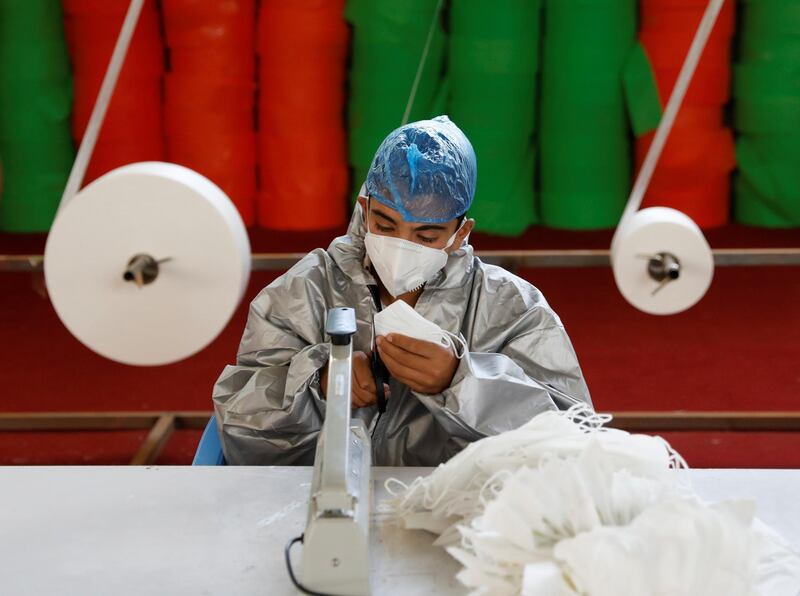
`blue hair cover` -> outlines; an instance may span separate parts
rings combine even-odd
[[[424,120],[407,124],[395,130],[384,139],[377,151],[367,175],[366,186],[369,196],[390,208],[400,212],[405,221],[424,223],[443,223],[465,214],[472,202],[476,186],[476,158],[472,145],[462,131],[446,116],[439,116],[431,120]]]

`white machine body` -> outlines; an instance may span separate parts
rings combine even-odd
[[[348,308],[337,308],[329,311],[326,329],[331,338],[331,352],[329,358],[325,421],[317,446],[306,529],[304,535],[301,568],[302,583],[307,589],[327,594],[346,595],[365,595],[370,593],[369,530],[371,496],[371,442],[363,421],[357,420],[351,424],[352,336],[355,332],[355,318],[353,310]]]

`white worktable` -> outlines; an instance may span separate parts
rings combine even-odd
[[[295,594],[284,568],[283,549],[287,540],[303,531],[312,468],[300,467],[9,467],[0,469],[0,592],[4,595],[78,594],[83,595],[178,594]],[[465,592],[453,578],[459,567],[442,549],[431,547],[432,536],[423,532],[401,530],[384,514],[373,512],[371,529],[373,594],[461,594]],[[800,549],[800,470],[692,470],[692,483],[700,495],[711,500],[738,497],[755,497],[758,517],[778,530],[795,547]],[[382,481],[391,476],[408,480],[428,470],[408,468],[373,468],[375,502],[387,497]]]

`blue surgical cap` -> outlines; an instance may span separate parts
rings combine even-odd
[[[473,199],[476,186],[476,158],[472,145],[460,129],[446,116],[439,116],[431,120],[424,120],[407,124],[395,130],[384,139],[377,151],[367,175],[366,186],[369,196],[390,208],[400,212],[405,221],[424,223],[444,223],[462,215],[468,210]]]

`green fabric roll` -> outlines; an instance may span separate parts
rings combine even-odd
[[[546,0],[545,10],[542,71],[540,152],[540,201],[542,222],[551,227],[573,229],[595,229],[612,227],[618,223],[630,188],[631,159],[623,80],[626,64],[635,46],[636,22],[636,0]]]
[[[795,63],[787,64],[782,62],[768,61],[764,61],[757,63],[739,64],[734,67],[734,77],[733,94],[740,99],[759,101],[760,100],[800,100],[800,64]]]
[[[623,73],[623,82],[626,104],[628,108],[631,124],[635,136],[640,136],[657,128],[662,115],[662,110],[655,75],[647,55],[641,43],[637,42],[629,54]]]
[[[800,225],[800,138],[800,134],[753,135],[740,137],[737,144],[737,162],[739,166],[739,177],[746,185],[745,199],[750,202],[758,200],[765,206],[760,212],[772,214],[762,225],[774,226],[777,217],[787,225]],[[751,219],[758,211],[751,204],[745,211]],[[759,225],[757,221],[750,219],[752,225]]]
[[[734,125],[737,132],[745,134],[750,133],[760,134],[765,133],[782,133],[788,130],[800,130],[800,97],[792,99],[765,101],[751,101],[734,96]]]
[[[740,22],[740,28],[742,36],[762,38],[769,43],[769,38],[778,38],[784,36],[794,37],[800,35],[800,5],[794,0],[779,0],[775,1],[759,0],[755,2],[743,2],[744,17]]]
[[[593,135],[602,133],[620,137],[626,137],[628,129],[628,117],[625,110],[622,95],[619,101],[612,105],[596,104],[586,97],[573,97],[544,94],[541,98],[541,107],[542,119],[540,128],[542,136],[569,134],[578,134],[588,131]]]
[[[400,126],[437,5],[437,0],[407,0],[401,3],[390,0],[348,0],[345,15],[353,27],[352,55],[348,112],[350,165],[354,168],[353,187],[354,198],[364,180],[358,172],[363,164],[370,164],[381,141],[393,130]],[[431,118],[443,112],[444,105],[442,71],[445,43],[440,16],[417,90],[409,121]]]
[[[789,63],[794,63],[800,60],[800,48],[797,44],[795,39],[788,37],[768,36],[749,34],[743,34],[740,39],[739,59],[744,63],[763,60],[779,60]]]
[[[539,0],[510,0],[500,3],[483,0],[453,0],[450,10],[450,41],[448,63],[448,74],[450,90],[447,111],[454,122],[463,129],[475,149],[478,167],[476,196],[468,215],[475,218],[477,230],[500,235],[518,235],[536,221],[534,186],[535,149],[534,144],[536,87],[541,6]]]
[[[52,222],[71,167],[74,155],[69,126],[69,119],[72,97],[69,65],[63,32],[60,0],[1,0],[0,5],[0,157],[3,173],[3,186],[0,201],[0,229],[15,232],[33,232],[46,231]]]
[[[764,202],[762,197],[741,176],[737,174],[734,181],[734,217],[737,222],[747,225],[770,228],[792,228],[799,224],[788,219],[784,215],[773,210],[769,204]]]
[[[741,61],[734,69],[734,125],[738,133],[736,153],[739,170],[734,187],[734,217],[740,223],[768,227],[783,227],[800,226],[800,69],[796,66],[800,53],[800,4],[786,0],[746,0],[742,12],[739,56]]]

